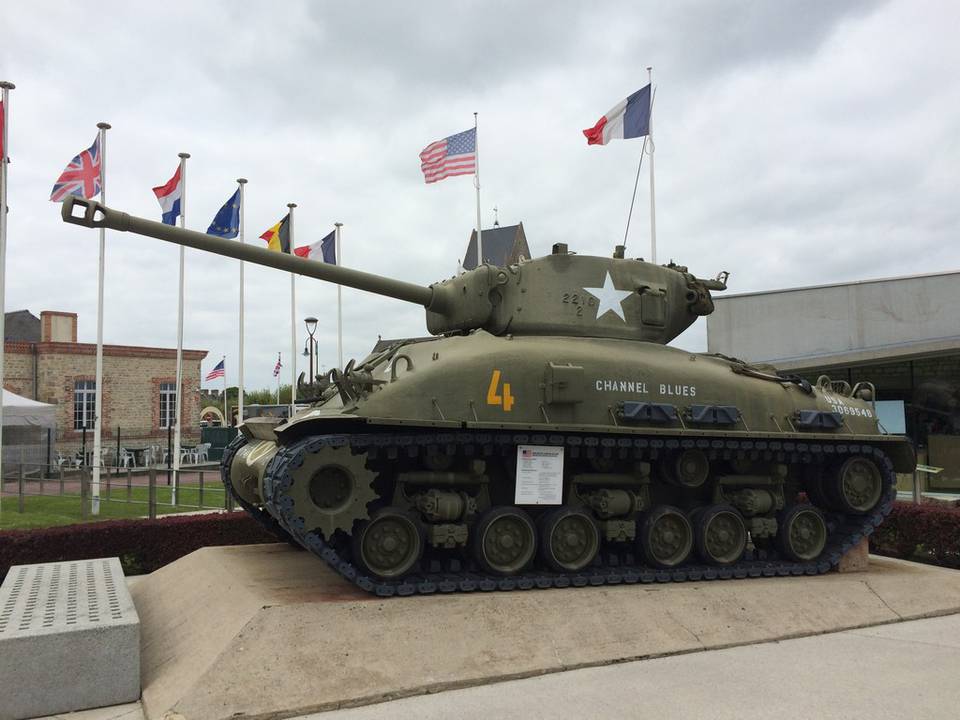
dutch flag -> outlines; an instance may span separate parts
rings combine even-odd
[[[162,213],[162,221],[164,224],[175,225],[177,218],[181,212],[182,185],[181,180],[181,169],[179,165],[174,175],[166,184],[152,188],[161,207]]]
[[[612,139],[627,139],[645,136],[649,134],[649,126],[651,102],[651,86],[648,84],[619,103],[602,117],[592,128],[584,129],[583,133],[586,137],[589,145],[605,145]]]

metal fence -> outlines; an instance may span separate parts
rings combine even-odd
[[[181,513],[193,511],[234,510],[233,500],[221,483],[218,464],[196,465],[178,470],[161,466],[127,467],[105,466],[101,468],[99,488],[94,487],[92,467],[85,466],[75,468],[39,463],[17,463],[11,470],[17,470],[14,478],[6,473],[0,485],[3,512],[10,512],[14,507],[19,514],[49,512],[48,503],[27,503],[28,498],[59,498],[71,501],[66,507],[68,511],[76,507],[81,521],[111,517],[142,517],[155,518],[160,514]],[[59,512],[64,512],[63,502],[56,502]],[[121,505],[125,506],[121,512],[110,512]]]

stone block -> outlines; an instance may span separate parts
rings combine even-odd
[[[0,589],[0,685],[2,689],[0,720],[17,720],[135,701],[140,695],[140,622],[117,558],[13,566]]]
[[[868,538],[863,538],[860,542],[842,557],[836,570],[841,573],[862,572],[869,570],[869,543]]]

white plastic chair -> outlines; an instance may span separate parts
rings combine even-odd
[[[130,467],[134,467],[136,463],[136,459],[134,453],[125,448],[121,448],[119,462],[119,466],[125,468]]]
[[[197,463],[209,461],[209,451],[211,447],[212,443],[201,443],[196,449],[195,457]]]

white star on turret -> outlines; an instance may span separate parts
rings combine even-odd
[[[617,290],[608,271],[602,288],[590,288],[584,287],[585,291],[598,299],[599,303],[596,318],[600,319],[606,312],[613,311],[625,322],[625,318],[622,307],[622,303],[624,299],[632,295],[632,291],[628,290]]]

